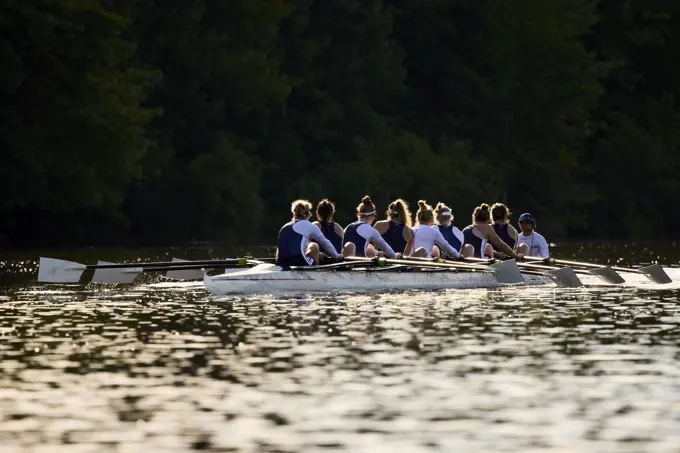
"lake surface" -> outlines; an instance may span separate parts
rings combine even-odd
[[[588,276],[586,289],[558,289],[550,286],[506,289],[285,297],[213,298],[198,286],[159,290],[144,281],[134,286],[69,288],[35,284],[37,252],[0,253],[0,452],[303,452],[680,452],[680,283],[660,288],[635,275],[626,286],[605,286]],[[680,250],[674,243],[657,246],[556,246],[555,255],[630,264],[656,261],[675,267],[667,272],[680,282]],[[140,257],[140,251],[87,250],[49,253],[55,257],[87,262]],[[165,259],[170,256],[208,258],[208,250],[141,250],[143,259]]]

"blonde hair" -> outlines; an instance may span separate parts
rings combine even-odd
[[[292,202],[291,207],[291,211],[295,219],[296,218],[306,218],[311,216],[312,208],[312,204],[307,200],[299,199]]]
[[[454,218],[450,208],[440,201],[435,207],[434,211],[436,215],[436,219],[437,223],[442,224],[448,224],[452,222]]]
[[[398,199],[389,204],[386,214],[386,217],[391,220],[396,221],[405,225],[410,228],[412,224],[411,218],[411,214],[407,202],[402,199]]]
[[[371,199],[367,194],[362,198],[362,202],[357,206],[357,212],[358,216],[362,217],[366,217],[370,215],[375,215],[376,211],[376,208]]]
[[[472,223],[483,222],[488,222],[490,219],[490,215],[489,204],[483,203],[474,209],[472,217]]]
[[[429,206],[423,199],[418,201],[419,208],[416,214],[416,217],[419,224],[426,224],[434,220],[434,214],[431,206]]]

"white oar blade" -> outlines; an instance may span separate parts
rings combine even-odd
[[[553,279],[554,282],[560,287],[569,288],[573,288],[582,287],[583,284],[574,271],[572,267],[565,267],[563,268],[546,271],[546,275]]]
[[[608,283],[613,284],[621,284],[625,283],[625,279],[618,273],[609,266],[604,266],[600,268],[592,269],[587,273],[595,275],[599,277]]]
[[[39,263],[38,282],[55,283],[78,283],[83,273],[86,269],[86,265],[75,262],[50,258],[40,257]]]
[[[512,260],[503,261],[499,263],[489,266],[493,271],[494,278],[500,283],[515,284],[524,283],[524,279],[515,260],[511,259]]]
[[[92,281],[93,283],[112,284],[129,284],[133,283],[136,277],[142,272],[142,268],[115,268],[113,269],[96,269],[93,276]],[[116,264],[110,262],[98,261],[97,265],[103,265]]]
[[[201,280],[204,276],[204,272],[200,269],[190,269],[188,270],[171,270],[165,273],[165,278],[173,280]],[[177,258],[173,258],[171,262],[186,262],[190,264],[192,261]]]
[[[643,267],[638,269],[639,272],[643,274],[656,283],[661,284],[667,284],[672,282],[672,280],[664,270],[660,264],[654,264],[649,266]]]

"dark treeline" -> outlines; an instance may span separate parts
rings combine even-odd
[[[474,204],[504,200],[514,211],[531,211],[550,237],[665,237],[676,231],[680,216],[673,207],[680,188],[680,140],[676,96],[680,88],[680,2],[673,0],[323,0],[0,0],[0,245],[82,244],[127,242],[164,243],[204,240],[272,243],[294,198],[331,198],[339,204],[338,221],[348,222],[362,195],[369,193],[383,210],[390,198],[441,200],[452,206],[461,227],[467,223]]]

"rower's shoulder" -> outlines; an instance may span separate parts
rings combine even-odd
[[[374,227],[379,233],[383,234],[389,229],[390,225],[390,224],[389,220],[379,220],[381,221],[377,221],[374,225]]]
[[[334,231],[339,235],[343,235],[344,231],[343,227],[338,223],[336,222],[334,222]]]

